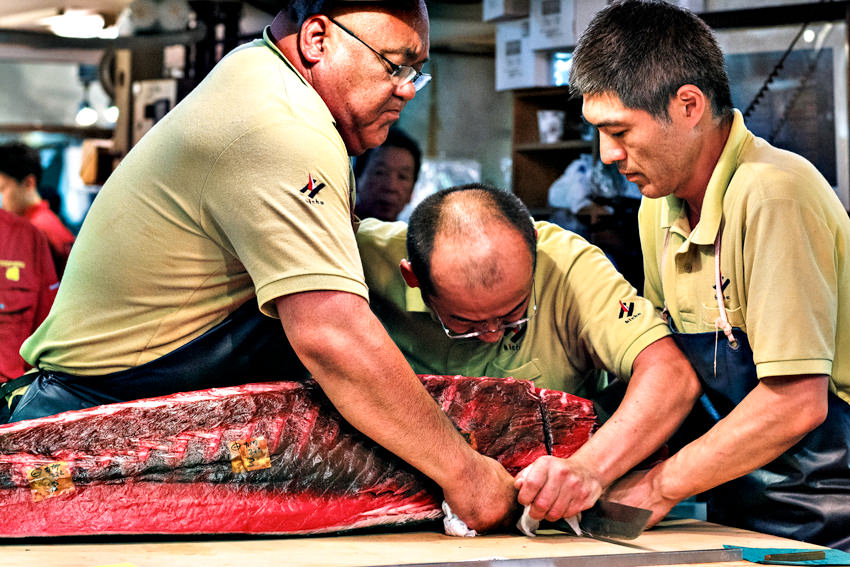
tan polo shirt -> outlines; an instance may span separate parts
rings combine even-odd
[[[670,333],[647,299],[640,297],[600,250],[577,235],[550,223],[537,222],[538,252],[535,279],[537,313],[520,332],[507,332],[498,343],[485,343],[477,339],[449,339],[423,300],[419,289],[406,287],[398,269],[399,263],[406,255],[406,224],[367,219],[362,222],[357,235],[373,309],[416,372],[473,376],[512,377],[531,380],[539,387],[561,390],[590,398],[606,383],[601,371],[608,371],[628,380],[636,356],[649,344]]]
[[[127,369],[159,358],[209,330],[246,301],[256,300],[266,315],[275,316],[274,298],[308,290],[336,290],[368,297],[351,221],[352,186],[349,157],[326,104],[267,38],[239,48],[223,59],[203,82],[148,132],[124,159],[96,197],[75,244],[56,302],[47,320],[25,344],[21,353],[33,365],[80,375],[98,375]]]
[[[712,331],[719,312],[715,295],[714,240],[722,226],[720,265],[724,302],[730,323],[746,332],[753,350],[758,376],[829,374],[831,388],[850,403],[850,269],[846,258],[850,248],[850,219],[831,187],[817,170],[801,156],[773,147],[747,130],[737,110],[729,137],[708,185],[699,222],[691,232],[683,202],[674,196],[643,200],[639,220],[646,277],[645,295],[659,308],[666,304],[679,331],[690,333]],[[669,241],[665,253],[664,240],[669,229]]]

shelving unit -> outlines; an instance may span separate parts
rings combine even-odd
[[[512,154],[512,184],[514,193],[522,199],[537,219],[548,215],[547,202],[549,187],[564,171],[569,164],[583,153],[593,153],[595,145],[592,139],[588,139],[589,130],[581,117],[581,99],[570,99],[568,87],[522,89],[514,91]],[[562,141],[550,143],[541,143],[537,114],[538,110],[563,110],[566,114]]]

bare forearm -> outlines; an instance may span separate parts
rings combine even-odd
[[[625,397],[613,415],[572,458],[590,464],[602,486],[608,486],[655,451],[673,434],[690,411],[701,392],[698,379],[688,361],[675,345],[670,337],[651,343],[635,360],[633,372]]]
[[[504,524],[516,506],[516,492],[511,475],[496,461],[479,454],[466,444],[451,422],[427,392],[362,298],[345,292],[302,292],[277,299],[277,307],[287,336],[295,352],[345,419],[363,433],[438,483],[453,511],[474,530],[485,531]]]
[[[650,477],[654,491],[666,500],[679,501],[749,473],[775,459],[823,421],[826,415],[828,380],[826,376],[767,377],[725,418],[716,424],[708,433],[685,447],[671,458],[657,466]]]
[[[450,483],[458,465],[468,461],[472,451],[424,388],[364,301],[359,305],[344,294],[333,294],[307,311],[297,308],[296,303],[310,300],[304,295],[294,302],[279,301],[279,310],[285,331],[302,361],[338,410],[353,426],[442,485]],[[322,317],[324,310],[337,316]]]
[[[519,501],[524,505],[531,505],[531,517],[537,519],[545,518],[551,520],[571,516],[592,505],[605,488],[657,449],[675,430],[690,410],[700,391],[699,382],[690,365],[669,337],[648,346],[635,360],[632,377],[624,399],[615,413],[586,444],[567,460],[543,457],[522,471],[516,482],[519,491]]]

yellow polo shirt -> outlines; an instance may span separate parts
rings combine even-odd
[[[690,333],[712,331],[719,312],[715,296],[714,241],[722,226],[720,265],[724,300],[729,322],[747,332],[759,377],[804,374],[829,374],[831,389],[850,403],[850,270],[846,257],[850,249],[850,219],[836,195],[821,174],[804,157],[773,147],[747,130],[740,112],[736,111],[729,138],[709,182],[699,222],[691,232],[682,200],[671,195],[660,199],[642,199],[639,222],[646,278],[644,293],[659,310],[665,303],[679,331]],[[663,262],[665,235],[669,229],[669,240]]]
[[[419,289],[407,287],[399,272],[399,262],[406,257],[406,223],[388,223],[366,218],[360,225],[357,238],[373,309],[416,372],[473,376],[512,377],[531,380],[539,387],[562,390],[591,399],[605,384],[605,370],[628,380],[636,355],[650,344],[670,333],[647,299],[640,297],[600,250],[577,235],[550,223],[537,221],[538,247],[535,277],[537,313],[520,332],[508,332],[497,343],[485,343],[477,339],[449,339],[438,322],[424,303]]]
[[[77,239],[54,306],[46,321],[24,345],[21,353],[32,365],[79,375],[98,375],[119,371],[155,360],[206,332],[247,301],[255,301],[266,315],[276,316],[274,301],[279,296],[310,290],[336,290],[368,297],[352,226],[353,184],[348,153],[325,103],[266,37],[230,52],[195,90],[154,126],[128,154],[97,195]]]

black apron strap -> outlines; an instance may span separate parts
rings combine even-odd
[[[279,320],[261,315],[253,301],[247,301],[221,323],[185,345],[149,363],[123,371],[101,376],[75,376],[57,372],[42,370],[17,405],[9,422],[34,418],[99,405],[172,394],[178,392],[284,379],[297,380],[307,377],[308,373],[295,354],[286,338]]]

